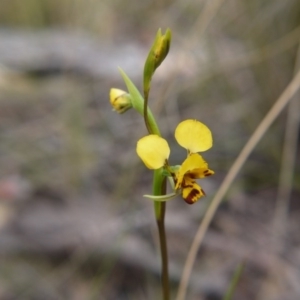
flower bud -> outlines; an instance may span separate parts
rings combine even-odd
[[[168,53],[170,48],[171,38],[171,32],[168,28],[166,32],[164,35],[162,35],[160,30],[159,29],[158,37],[153,46],[152,51],[153,49],[154,61],[154,68],[156,69],[162,62],[166,57]]]
[[[170,48],[171,38],[171,33],[170,29],[167,29],[165,34],[161,34],[161,29],[159,29],[156,35],[156,37],[154,42],[151,48],[145,63],[144,70],[144,92],[146,96],[149,93],[151,80],[153,75],[155,71],[160,65],[166,57],[168,53]]]
[[[128,109],[132,108],[131,95],[122,90],[113,88],[110,91],[110,102],[113,107],[113,110],[121,114],[127,111]]]

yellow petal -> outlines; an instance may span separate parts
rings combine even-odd
[[[212,135],[210,130],[207,126],[200,122],[196,120],[185,120],[178,125],[175,131],[175,137],[180,146],[190,151],[188,152],[195,153],[205,151],[212,147]]]
[[[198,168],[200,169],[195,169],[190,172],[189,171],[189,176],[196,179],[200,179],[206,177],[208,177],[214,174],[215,172],[213,170],[206,168]]]
[[[157,135],[149,135],[142,138],[138,141],[136,150],[138,155],[149,169],[158,169],[164,165],[170,154],[170,149],[168,144],[166,140],[162,138]]]
[[[177,182],[176,183],[175,189],[181,188],[182,183],[183,179],[186,175],[188,172],[190,178],[201,178],[206,177],[204,174],[205,170],[208,170],[208,165],[206,161],[202,158],[202,156],[196,153],[192,153],[194,154],[189,155],[182,164],[177,174],[176,175]]]
[[[189,181],[185,181],[185,183],[183,187],[182,188],[182,196],[186,203],[191,204],[195,203],[197,201],[202,197],[205,196],[205,192],[202,189],[196,182],[192,180],[187,180]]]
[[[112,102],[117,98],[121,96],[122,96],[127,93],[126,91],[119,89],[115,88],[111,88],[110,91],[110,102]]]

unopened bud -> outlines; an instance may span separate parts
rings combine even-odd
[[[166,57],[168,53],[170,48],[171,38],[171,33],[170,29],[167,29],[165,34],[163,35],[162,36],[161,29],[159,29],[156,35],[155,41],[154,42],[151,48],[145,63],[144,70],[144,95],[146,100],[150,89],[151,80],[153,75],[155,71],[160,65]]]
[[[114,108],[112,109],[121,114],[127,111],[128,109],[132,108],[132,103],[130,95],[126,92],[122,90],[113,88],[110,91],[110,102],[113,107]]]
[[[160,29],[157,36],[157,39],[154,44],[152,49],[154,57],[154,65],[155,69],[159,66],[166,57],[168,53],[170,48],[171,38],[171,32],[168,28],[166,32],[164,35],[162,35]]]

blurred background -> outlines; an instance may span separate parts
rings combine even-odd
[[[142,118],[132,109],[121,116],[111,110],[108,94],[111,87],[126,89],[118,70],[119,65],[141,89],[143,65],[158,28],[172,29],[173,37],[170,54],[154,75],[149,103],[172,150],[170,161],[173,165],[182,163],[186,153],[174,140],[174,130],[181,119],[194,118],[206,123],[213,132],[214,146],[204,155],[215,175],[200,182],[208,197],[190,207],[179,197],[168,203],[166,221],[169,248],[172,297],[175,297],[185,259],[197,228],[213,196],[242,148],[263,118],[292,79],[298,67],[297,56],[300,37],[300,4],[298,0],[189,0],[122,1],[118,0],[0,0],[0,300],[58,300],[63,299],[86,300],[160,299],[160,262],[152,202],[141,196],[151,193],[151,172],[145,168],[135,153],[136,141],[146,133]],[[255,149],[227,194],[210,227],[198,255],[190,282],[187,299],[222,300],[237,267],[243,262],[245,266],[233,299],[244,300],[294,300],[300,298],[300,243],[299,234],[300,204],[299,145],[298,125],[285,130],[292,111],[297,118],[299,111],[294,105],[289,111],[285,109]],[[288,149],[297,159],[282,172],[282,149]],[[279,180],[287,181],[278,195]],[[285,139],[286,130],[291,134]]]

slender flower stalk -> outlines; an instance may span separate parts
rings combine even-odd
[[[160,202],[154,201],[154,206],[156,221],[158,228],[160,248],[161,260],[161,280],[163,300],[169,300],[170,296],[168,264],[168,258],[167,243],[165,227],[166,202]],[[162,173],[162,169],[154,170],[153,183],[153,194],[158,196],[166,194],[166,177]]]

